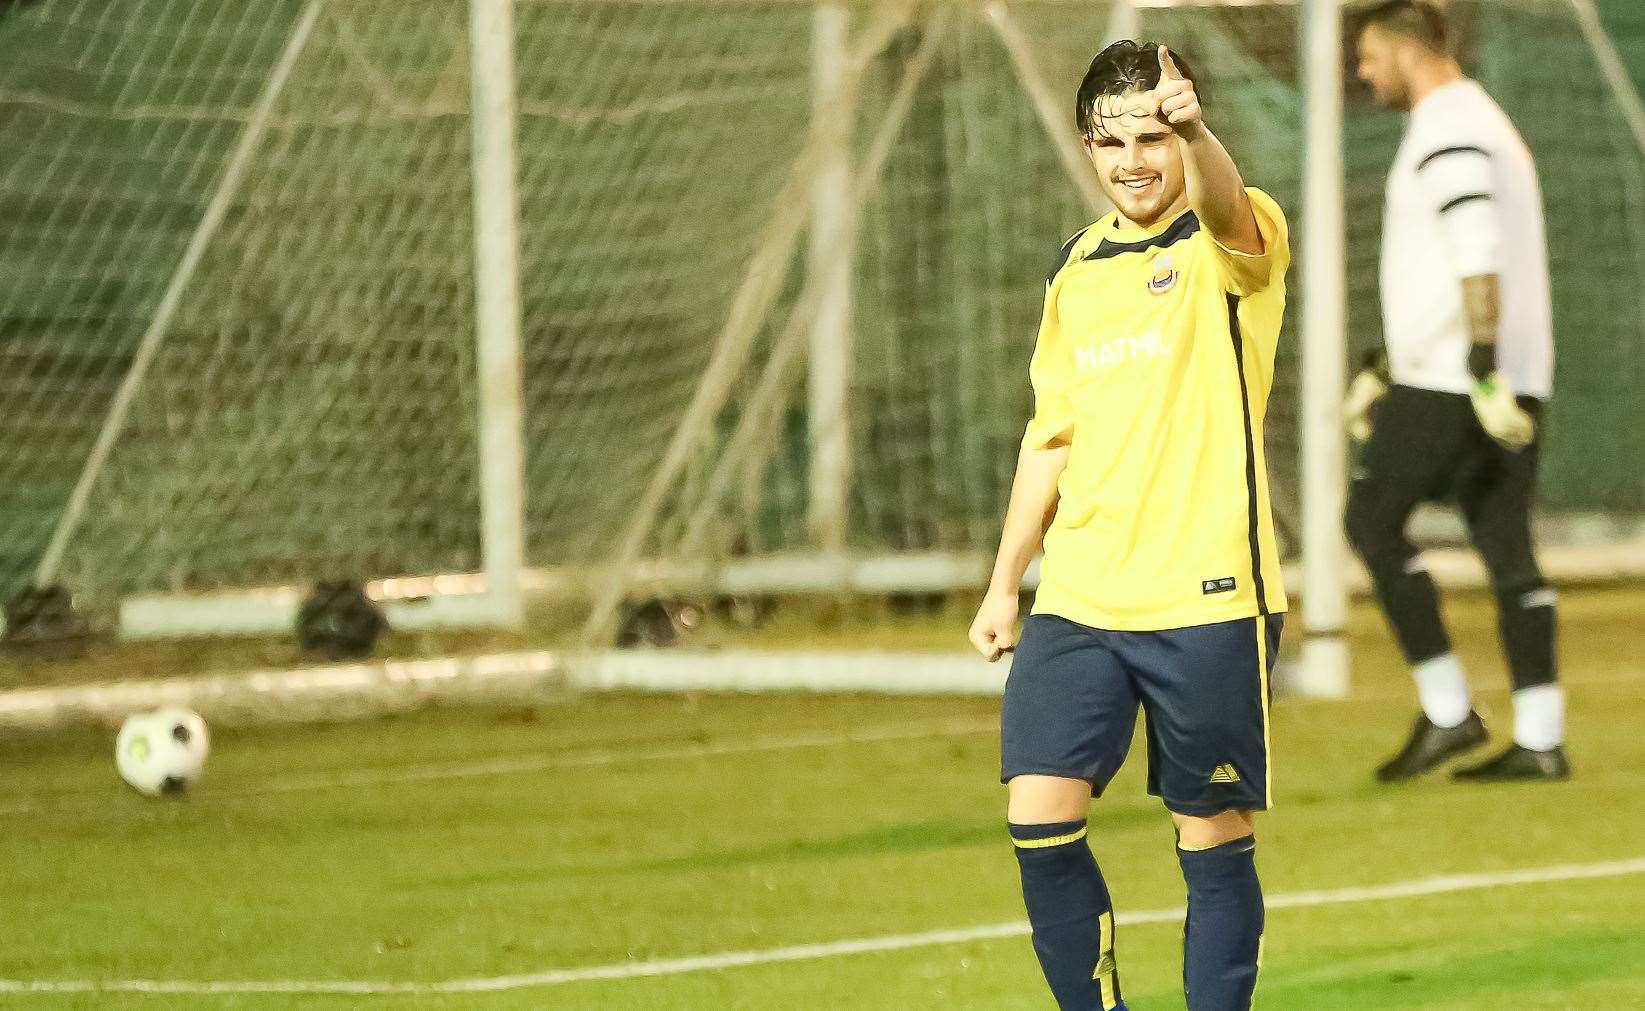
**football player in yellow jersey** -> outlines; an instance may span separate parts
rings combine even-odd
[[[1268,682],[1285,604],[1269,507],[1262,429],[1283,305],[1289,249],[1285,217],[1271,197],[1245,186],[1234,161],[1204,123],[1192,74],[1163,45],[1122,41],[1098,53],[1077,93],[1075,122],[1114,210],[1064,244],[1048,284],[1043,319],[1030,369],[1036,409],[1024,436],[991,585],[969,634],[989,661],[1015,651],[1002,706],[1002,781],[1009,784],[1008,814],[1037,956],[1062,1009],[1124,1009],[1108,891],[1086,838],[1088,807],[1119,768],[1130,745],[1139,705],[1146,716],[1149,791],[1160,796],[1174,823],[1189,897],[1183,979],[1190,1011],[1230,1011],[1251,1006],[1265,915],[1254,862],[1253,813],[1269,807]],[[1035,607],[1017,639],[1018,593],[1026,567],[1043,545],[1044,556]]]

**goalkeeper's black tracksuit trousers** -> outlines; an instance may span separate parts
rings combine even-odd
[[[1553,597],[1534,558],[1530,526],[1541,437],[1542,401],[1520,397],[1520,405],[1538,421],[1537,439],[1522,451],[1514,452],[1492,440],[1478,423],[1468,396],[1394,385],[1374,407],[1371,439],[1357,449],[1345,513],[1349,540],[1370,573],[1378,599],[1405,656],[1413,665],[1451,651],[1451,643],[1441,618],[1436,589],[1405,529],[1410,516],[1420,502],[1454,500],[1460,507],[1472,541],[1486,564],[1498,604],[1499,628],[1514,690],[1555,682]]]

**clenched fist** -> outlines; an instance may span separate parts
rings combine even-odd
[[[1017,622],[1019,607],[1018,597],[1015,593],[999,594],[990,592],[984,599],[969,631],[969,640],[988,662],[995,662],[1005,653],[1013,649],[1017,641]]]

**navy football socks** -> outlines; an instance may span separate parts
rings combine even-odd
[[[1113,917],[1108,890],[1086,840],[1085,820],[1058,823],[1009,826],[1019,864],[1025,902],[1032,930],[1033,944],[1047,981],[1062,1011],[1124,1011],[1113,953]]]
[[[1189,894],[1184,946],[1184,984],[1189,1011],[1243,1011],[1250,1008],[1256,981],[1264,922],[1264,904],[1254,862],[1254,837],[1245,837],[1203,850],[1177,852]]]

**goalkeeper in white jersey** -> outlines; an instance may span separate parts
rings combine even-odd
[[[1421,501],[1453,500],[1460,506],[1473,542],[1489,571],[1498,606],[1500,634],[1514,690],[1513,742],[1493,758],[1454,773],[1466,780],[1561,779],[1570,774],[1563,746],[1564,701],[1555,662],[1555,598],[1535,561],[1530,528],[1543,409],[1551,391],[1553,349],[1550,294],[1540,188],[1531,154],[1506,115],[1450,54],[1446,18],[1429,0],[1386,0],[1360,12],[1357,69],[1379,103],[1410,112],[1409,124],[1388,177],[1381,261],[1381,291],[1386,354],[1355,378],[1347,404],[1350,433],[1360,443],[1345,515],[1348,537],[1371,574],[1378,600],[1412,669],[1422,710],[1404,748],[1376,771],[1382,781],[1406,780],[1485,743],[1487,736],[1441,618],[1436,587],[1404,528]]]

